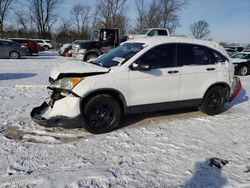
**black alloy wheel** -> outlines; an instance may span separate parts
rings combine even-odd
[[[102,94],[94,97],[90,99],[87,103],[84,108],[84,110],[85,126],[84,124],[85,129],[92,133],[97,134],[109,132],[115,129],[118,125],[120,121],[121,117],[121,108],[119,104],[116,99],[111,96],[106,94]]]
[[[203,101],[200,107],[199,108],[202,112],[207,114],[210,115],[214,115],[218,114],[222,112],[226,101],[226,93],[227,93],[225,88],[219,86],[215,86],[208,91],[203,99]]]

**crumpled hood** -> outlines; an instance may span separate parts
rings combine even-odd
[[[237,58],[231,58],[232,63],[243,63],[248,61],[249,60]]]
[[[77,63],[70,62],[66,62],[68,63],[61,64],[54,67],[53,68],[51,72],[50,77],[54,80],[56,80],[60,74],[76,74],[93,73],[105,73],[109,71],[109,69],[107,68],[101,67],[90,63],[82,62],[75,62]]]

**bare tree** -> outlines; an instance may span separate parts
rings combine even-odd
[[[197,22],[192,24],[190,27],[190,29],[192,33],[193,36],[198,39],[206,39],[208,38],[210,34],[209,25],[206,21],[202,20],[201,20]]]
[[[25,9],[24,6],[21,10],[16,8],[15,8],[14,12],[16,16],[17,25],[18,24],[22,27],[20,28],[26,31],[26,32],[30,34],[35,31],[35,26],[34,19],[31,13],[30,9]]]
[[[6,18],[6,16],[11,6],[14,1],[15,0],[0,0],[0,36],[2,37],[3,32],[4,22]]]
[[[179,24],[179,17],[178,15],[182,9],[184,9],[188,3],[189,0],[153,0],[149,1],[143,0],[135,0],[137,13],[137,29],[142,29],[148,27],[162,27],[167,28],[172,32],[174,31]]]
[[[188,5],[188,0],[159,0],[159,2],[161,9],[161,27],[167,28],[171,31],[170,32],[174,31],[179,24],[178,23],[179,20],[178,13]]]
[[[136,8],[138,16],[137,19],[138,24],[136,29],[140,30],[144,29],[146,20],[145,17],[146,19],[146,13],[145,15],[146,9],[146,5],[145,0],[135,0]]]
[[[119,28],[124,27],[120,25],[123,23],[117,21],[122,17],[126,17],[125,13],[127,10],[127,4],[126,6],[127,0],[97,0],[97,7],[96,7],[99,11],[99,18],[102,25],[106,28],[115,28],[113,27]]]
[[[89,27],[90,21],[90,15],[91,7],[85,4],[78,3],[73,6],[71,13],[72,14],[74,18],[73,18],[75,25],[77,28],[78,33],[81,37],[82,38],[88,38],[89,36],[89,31],[90,25]]]
[[[30,0],[31,4],[31,8],[32,16],[34,17],[34,21],[36,25],[37,29],[39,33],[42,37],[46,37],[51,31],[52,26],[54,25],[57,20],[57,15],[55,12],[56,9],[58,5],[61,1],[59,0]]]
[[[160,11],[160,4],[156,1],[151,1],[151,3],[149,5],[148,10],[146,14],[145,23],[146,21],[146,27],[151,28],[155,27],[159,27],[160,25],[161,18]]]

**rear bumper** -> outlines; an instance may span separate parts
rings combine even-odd
[[[237,78],[235,75],[233,82],[230,95],[229,102],[233,101],[237,96],[240,92],[242,88],[242,85],[240,80],[238,76]]]

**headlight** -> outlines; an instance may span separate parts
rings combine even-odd
[[[78,53],[83,54],[86,52],[86,49],[80,49],[78,52]]]
[[[56,81],[51,85],[52,88],[56,88],[60,89],[71,90],[80,82],[84,79],[84,77],[80,78],[82,77],[74,77],[72,78],[63,78]]]

